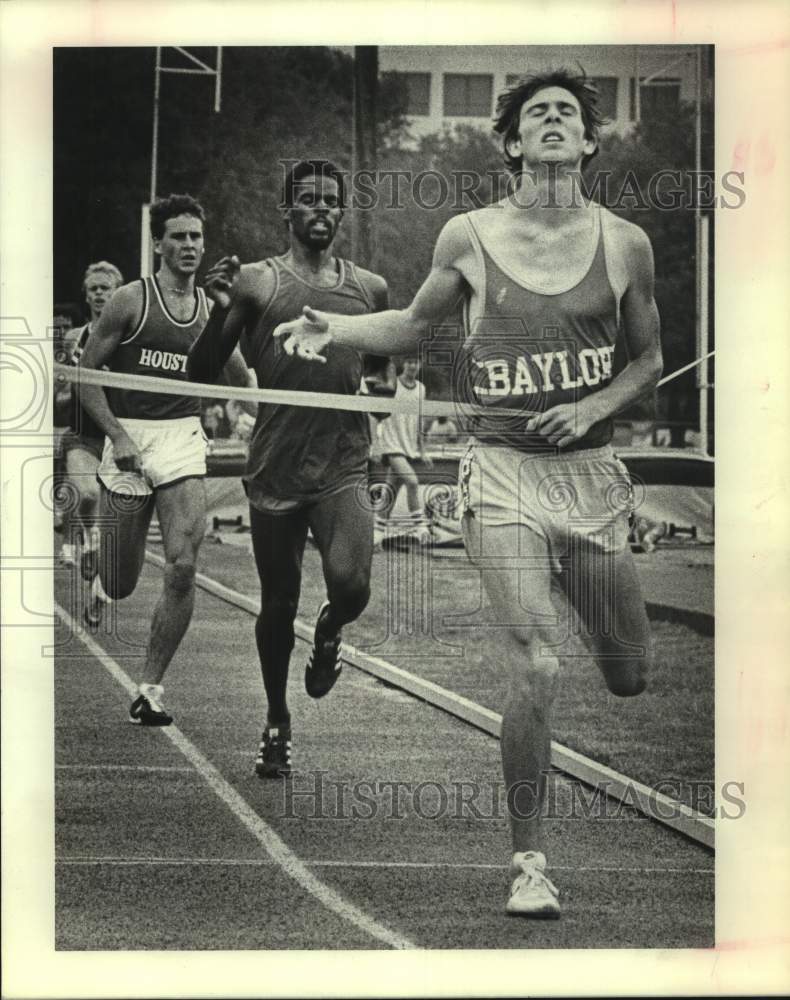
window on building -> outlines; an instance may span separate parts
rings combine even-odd
[[[651,120],[671,113],[679,108],[680,100],[680,79],[656,78],[647,83],[640,82],[640,119],[647,122]],[[636,120],[636,93],[635,80],[632,76],[630,80],[630,120]]]
[[[444,74],[444,116],[490,117],[492,113],[493,87],[493,76],[488,74]]]
[[[430,114],[430,95],[431,73],[409,72],[388,72],[382,75],[388,79],[394,81],[399,88],[405,100],[405,106],[404,113],[408,116],[426,116]]]
[[[614,77],[597,77],[592,80],[598,92],[598,108],[602,115],[609,121],[614,121],[617,117],[618,78]]]

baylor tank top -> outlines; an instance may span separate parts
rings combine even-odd
[[[525,417],[560,404],[575,403],[607,386],[613,377],[613,356],[618,333],[620,292],[616,292],[609,275],[601,213],[597,208],[594,213],[593,256],[585,275],[572,287],[555,294],[543,293],[520,279],[507,264],[505,247],[495,249],[484,244],[473,212],[464,216],[481,275],[482,295],[465,306],[466,340],[458,361],[457,382],[464,401],[485,407],[486,413],[475,421],[474,434],[479,439],[529,452],[557,450],[539,435],[524,432]],[[599,447],[611,440],[612,422],[608,418],[593,425],[584,437],[563,451]],[[499,408],[516,409],[526,414],[524,419],[497,414]]]

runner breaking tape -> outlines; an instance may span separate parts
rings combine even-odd
[[[583,76],[560,70],[526,77],[499,97],[495,128],[503,137],[505,162],[518,181],[515,192],[495,205],[453,217],[438,236],[432,271],[408,308],[364,319],[330,314],[308,299],[301,316],[275,330],[287,354],[328,364],[332,352],[352,348],[397,354],[412,353],[462,300],[467,324],[466,361],[455,393],[487,404],[462,467],[466,501],[462,530],[468,555],[479,571],[514,663],[502,725],[501,749],[512,836],[508,914],[554,919],[560,915],[559,892],[547,877],[541,821],[550,759],[551,712],[559,684],[564,636],[550,597],[552,581],[558,582],[583,623],[588,648],[611,693],[628,698],[645,690],[651,654],[648,618],[628,541],[631,489],[627,471],[611,450],[613,416],[656,387],[662,367],[651,245],[643,230],[580,196],[580,170],[596,153],[601,118],[594,86]],[[622,330],[629,362],[617,375],[611,361]],[[500,407],[522,408],[521,420],[503,416]]]

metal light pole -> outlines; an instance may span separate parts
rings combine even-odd
[[[696,287],[696,312],[697,354],[704,357],[709,351],[708,301],[709,218],[702,216],[700,183],[695,201]],[[696,45],[695,156],[695,168],[697,179],[701,178],[702,164],[702,105],[703,95],[702,72],[703,68],[702,45]],[[708,362],[704,361],[697,370],[696,379],[699,395],[700,449],[704,456],[708,454],[709,415],[708,410]]]
[[[377,103],[378,81],[378,46],[356,46],[354,53],[352,116],[352,165],[351,192],[354,187],[356,173],[361,170],[375,172],[377,168]],[[374,268],[375,244],[371,212],[355,209],[352,213],[352,258],[366,268]]]
[[[156,47],[153,111],[151,167],[148,204],[142,206],[141,261],[141,273],[144,277],[151,273],[152,262],[150,244],[148,237],[148,211],[157,194],[159,116],[162,73],[204,75],[215,76],[214,111],[219,113],[221,105],[222,48],[217,46],[216,67],[211,67],[184,48],[174,45],[173,49],[198,68],[164,65],[162,57],[163,52],[162,47]]]
[[[149,204],[153,202],[156,196],[156,189],[158,158],[159,105],[160,101],[161,77],[161,47],[157,47],[156,52],[154,96],[152,149]]]

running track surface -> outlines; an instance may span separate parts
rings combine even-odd
[[[193,623],[167,675],[167,700],[177,724],[165,730],[140,729],[125,722],[129,700],[161,581],[160,572],[147,564],[135,595],[118,606],[117,622],[85,642],[79,625],[80,588],[66,569],[56,571],[55,598],[62,611],[56,639],[56,947],[63,950],[472,948],[709,947],[713,946],[713,855],[626,808],[615,818],[566,818],[574,786],[559,776],[555,784],[558,818],[546,820],[549,873],[560,889],[563,914],[559,923],[505,917],[509,839],[503,811],[491,806],[500,781],[499,749],[496,740],[347,666],[330,696],[316,703],[302,692],[302,667],[308,647],[296,641],[289,692],[294,725],[294,777],[291,783],[260,781],[252,771],[264,708],[250,616],[199,590]],[[479,819],[460,804],[459,781],[478,790]],[[346,815],[338,814],[338,784],[345,789]],[[388,782],[403,782],[397,804]],[[379,783],[376,793],[359,782]]]

